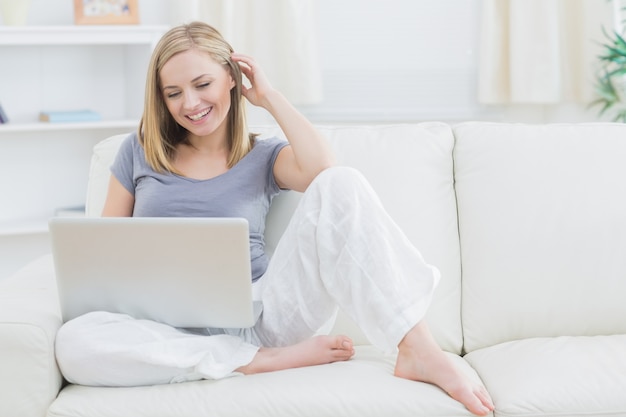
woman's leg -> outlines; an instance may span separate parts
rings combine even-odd
[[[236,369],[251,362],[257,353],[258,347],[246,342],[240,337],[224,334],[210,336],[193,333],[148,320],[137,320],[126,315],[101,312],[92,312],[65,323],[57,333],[55,350],[59,366],[65,378],[72,383],[95,386],[130,386],[162,384],[202,379],[217,379],[232,375]]]
[[[412,380],[431,383],[440,387],[452,397],[466,406],[469,410],[478,415],[485,415],[494,409],[493,403],[485,387],[474,383],[464,375],[441,349],[433,338],[425,322],[421,321],[409,331],[398,346],[399,350],[394,374],[399,377]]]
[[[67,380],[76,384],[94,386],[134,386],[163,384],[203,379],[218,379],[239,374],[248,374],[321,364],[350,359],[353,354],[352,344],[349,338],[342,336],[320,336],[295,345],[278,348],[258,348],[259,341],[250,329],[194,329],[194,331],[178,329],[152,321],[134,319],[126,315],[101,312],[95,312],[84,315],[66,323],[57,334],[55,351],[60,369]]]
[[[395,371],[396,376],[438,385],[476,414],[484,414],[493,407],[484,387],[475,385],[461,373],[437,345],[423,320],[439,278],[439,271],[426,263],[419,252],[410,242],[384,209],[376,195],[362,175],[353,169],[336,167],[322,172],[305,193],[273,256],[262,283],[263,314],[256,327],[257,333],[264,344],[283,346],[298,342],[317,332],[334,313],[338,305],[352,317],[372,343],[387,351],[398,349],[398,359]]]
[[[271,260],[266,273],[260,281],[264,312],[256,327],[257,333],[265,346],[284,346],[296,343],[316,333],[335,313],[338,305],[359,324],[364,333],[372,343],[388,351],[394,351],[406,333],[424,317],[439,278],[439,270],[425,263],[421,255],[387,213],[376,195],[362,175],[353,168],[337,167],[322,171],[304,194]]]
[[[246,374],[250,374],[309,366],[325,364],[340,361],[344,361],[350,359],[354,354],[353,344],[350,338],[340,335],[319,335],[312,338],[306,339],[301,342],[287,346],[281,347],[269,348],[261,347],[258,352],[250,363],[237,369],[237,371]]]

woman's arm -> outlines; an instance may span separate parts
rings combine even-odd
[[[268,111],[280,126],[291,146],[286,147],[281,150],[274,165],[274,174],[279,187],[300,191],[304,191],[315,177],[323,170],[335,164],[334,155],[330,146],[325,139],[303,115],[280,93],[271,86],[261,69],[251,57],[241,54],[233,54],[232,59],[240,64],[241,70],[251,83],[251,88],[243,87],[243,95],[254,105],[262,107]]]
[[[102,213],[102,217],[131,217],[133,212],[134,202],[134,197],[117,179],[113,174],[110,178],[107,195]]]

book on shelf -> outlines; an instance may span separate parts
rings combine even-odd
[[[9,121],[8,117],[5,112],[1,104],[0,105],[0,124],[8,123]]]
[[[42,111],[39,116],[39,120],[43,122],[57,123],[76,122],[82,122],[99,121],[103,119],[100,114],[91,110],[71,110],[67,111]]]

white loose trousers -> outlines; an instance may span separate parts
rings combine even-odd
[[[56,342],[57,361],[65,378],[72,383],[100,386],[128,386],[160,384],[200,379],[217,379],[237,374],[236,369],[251,362],[260,346],[275,347],[291,345],[313,336],[332,318],[339,306],[357,323],[371,343],[387,351],[393,351],[408,331],[424,317],[439,279],[439,271],[427,263],[386,212],[375,193],[362,175],[352,168],[334,167],[324,171],[313,181],[304,194],[269,263],[267,271],[253,286],[254,297],[263,301],[263,314],[252,329],[180,329],[147,320],[137,320],[125,315],[102,312],[89,313],[66,323],[58,332]]]

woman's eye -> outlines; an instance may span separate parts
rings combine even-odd
[[[181,94],[178,92],[172,92],[174,93],[168,93],[166,97],[170,99],[175,98]]]
[[[210,82],[204,82],[206,83],[202,83],[197,86],[199,88],[205,88],[209,86],[210,84]]]

